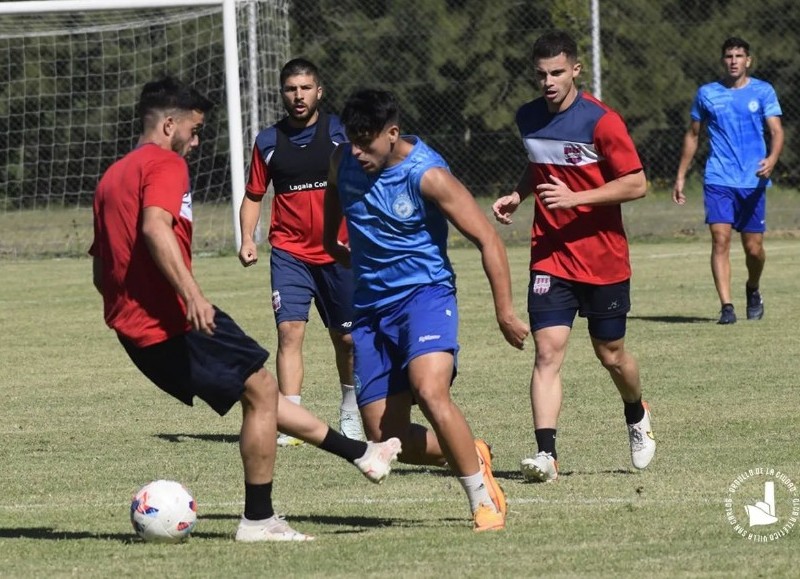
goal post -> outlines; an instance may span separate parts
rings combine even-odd
[[[219,105],[201,140],[198,156],[191,159],[196,204],[205,205],[214,218],[215,238],[201,245],[200,250],[219,251],[242,243],[237,212],[244,196],[246,155],[260,127],[275,121],[279,115],[278,74],[288,52],[288,0],[35,0],[0,2],[0,123],[9,126],[6,135],[0,135],[0,213],[89,207],[97,179],[109,164],[132,147],[138,134],[134,110],[142,84],[164,74],[172,74],[195,85]],[[234,214],[222,233],[219,206],[224,204]],[[6,240],[0,243],[0,253],[37,255],[37,250],[21,251],[6,247]],[[43,248],[41,254],[53,253],[50,248]]]

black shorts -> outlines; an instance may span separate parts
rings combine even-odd
[[[613,341],[624,337],[626,330],[626,318],[630,308],[630,280],[608,285],[598,285],[575,282],[547,274],[543,272],[531,271],[528,295],[528,309],[532,331],[559,325],[571,327],[576,313],[582,317],[588,318],[590,335],[598,340]]]
[[[216,308],[215,320],[216,328],[213,335],[209,336],[197,331],[192,331],[157,344],[141,348],[132,344],[122,337],[118,338],[131,359],[140,371],[162,390],[191,407],[195,396],[203,400],[220,415],[225,415],[243,395],[245,381],[266,363],[269,353],[250,337],[224,312]]]

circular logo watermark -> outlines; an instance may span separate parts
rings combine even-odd
[[[736,533],[746,540],[757,543],[774,542],[785,536],[797,525],[800,518],[800,496],[796,485],[788,475],[772,468],[758,467],[742,472],[736,476],[727,488],[727,495],[724,502],[726,519]]]

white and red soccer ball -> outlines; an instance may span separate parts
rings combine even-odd
[[[137,491],[133,498],[130,509],[130,516],[132,524],[138,536],[149,542],[159,542],[176,543],[188,537],[194,528],[197,519],[196,502],[188,490],[178,482],[169,480],[156,480],[145,485]]]

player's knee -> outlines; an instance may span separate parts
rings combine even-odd
[[[248,378],[245,382],[244,392],[242,398],[242,404],[250,407],[255,410],[268,410],[277,409],[277,399],[278,387],[277,382],[272,374],[262,367]]]

